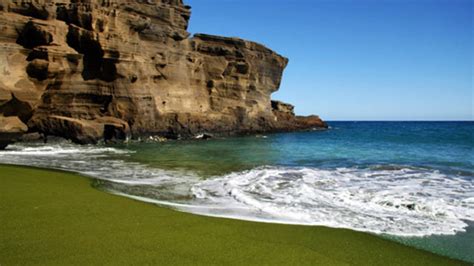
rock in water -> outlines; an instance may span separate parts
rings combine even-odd
[[[237,38],[230,38],[200,34],[190,37],[187,28],[191,13],[190,8],[180,0],[133,1],[103,0],[74,1],[68,0],[0,1],[0,67],[0,114],[19,117],[34,132],[65,137],[79,143],[94,143],[105,138],[111,140],[134,138],[142,136],[163,136],[171,138],[189,138],[207,132],[214,134],[235,134],[306,129],[325,126],[324,122],[315,117],[305,118],[295,117],[292,106],[283,103],[271,102],[271,94],[279,88],[283,71],[289,60],[262,45]]]

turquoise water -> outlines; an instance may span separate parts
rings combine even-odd
[[[442,170],[451,173],[472,176],[474,172],[474,156],[473,151],[474,123],[465,122],[330,122],[331,130],[255,136],[198,142],[194,141],[151,144],[134,144],[123,147],[137,151],[130,159],[159,167],[176,168],[183,168],[200,171],[204,174],[222,174],[227,172],[253,168],[260,165],[303,166],[328,168],[341,167],[370,167],[376,165],[403,165]]]
[[[95,186],[110,192],[199,214],[257,221],[339,227],[372,233],[441,254],[474,262],[474,155],[473,150],[474,122],[330,122],[330,130],[293,133],[262,135],[201,141],[139,142],[113,146],[79,146],[64,142],[44,144],[35,143],[14,145],[0,154],[0,162],[33,165],[77,171],[97,178]]]

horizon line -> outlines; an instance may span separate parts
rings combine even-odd
[[[418,120],[414,119],[410,120],[405,120],[393,119],[395,120],[387,119],[388,120],[380,119],[326,119],[323,121],[330,122],[474,122],[474,119],[468,120],[463,119],[453,120],[448,120],[442,119],[436,120],[438,119]]]

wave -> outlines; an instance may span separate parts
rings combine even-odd
[[[255,213],[265,213],[269,220],[284,221],[308,225],[321,225],[346,228],[362,231],[403,236],[421,236],[435,234],[453,234],[464,230],[467,224],[464,220],[474,220],[474,183],[469,180],[447,176],[436,171],[416,170],[405,168],[398,170],[379,170],[348,168],[326,170],[311,168],[290,168],[264,167],[201,182],[192,187],[192,192],[197,198],[232,206],[247,207]],[[248,219],[251,212],[240,216]]]
[[[464,231],[468,225],[466,221],[474,221],[474,180],[462,176],[450,175],[431,169],[392,165],[376,165],[364,168],[356,167],[325,169],[306,167],[283,167],[267,166],[210,178],[203,180],[195,173],[187,171],[173,171],[158,169],[124,159],[134,152],[130,150],[96,146],[80,146],[62,143],[50,145],[25,146],[21,144],[11,146],[10,150],[0,152],[0,162],[37,166],[75,171],[98,179],[100,187],[110,192],[143,201],[169,206],[179,210],[197,214],[267,222],[326,226],[382,234],[402,236],[451,235]]]
[[[0,151],[0,155],[7,156],[23,155],[26,156],[50,156],[71,155],[78,154],[76,155],[94,154],[98,155],[113,154],[125,154],[132,153],[132,151],[125,150],[108,147],[103,147],[91,145],[78,146],[69,142],[58,142],[58,143],[46,145],[41,143],[31,143],[27,145],[23,144],[16,144],[8,146],[8,149],[4,151]]]

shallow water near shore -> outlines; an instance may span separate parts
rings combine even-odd
[[[338,227],[373,233],[441,254],[474,262],[474,251],[474,163],[473,146],[474,122],[331,122],[331,130],[308,132],[263,135],[202,141],[187,141],[160,143],[134,143],[111,146],[79,146],[68,143],[23,143],[10,146],[8,150],[0,152],[0,162],[56,168],[79,172],[96,178],[94,185],[100,189],[141,200],[165,205],[192,213],[257,221]]]

